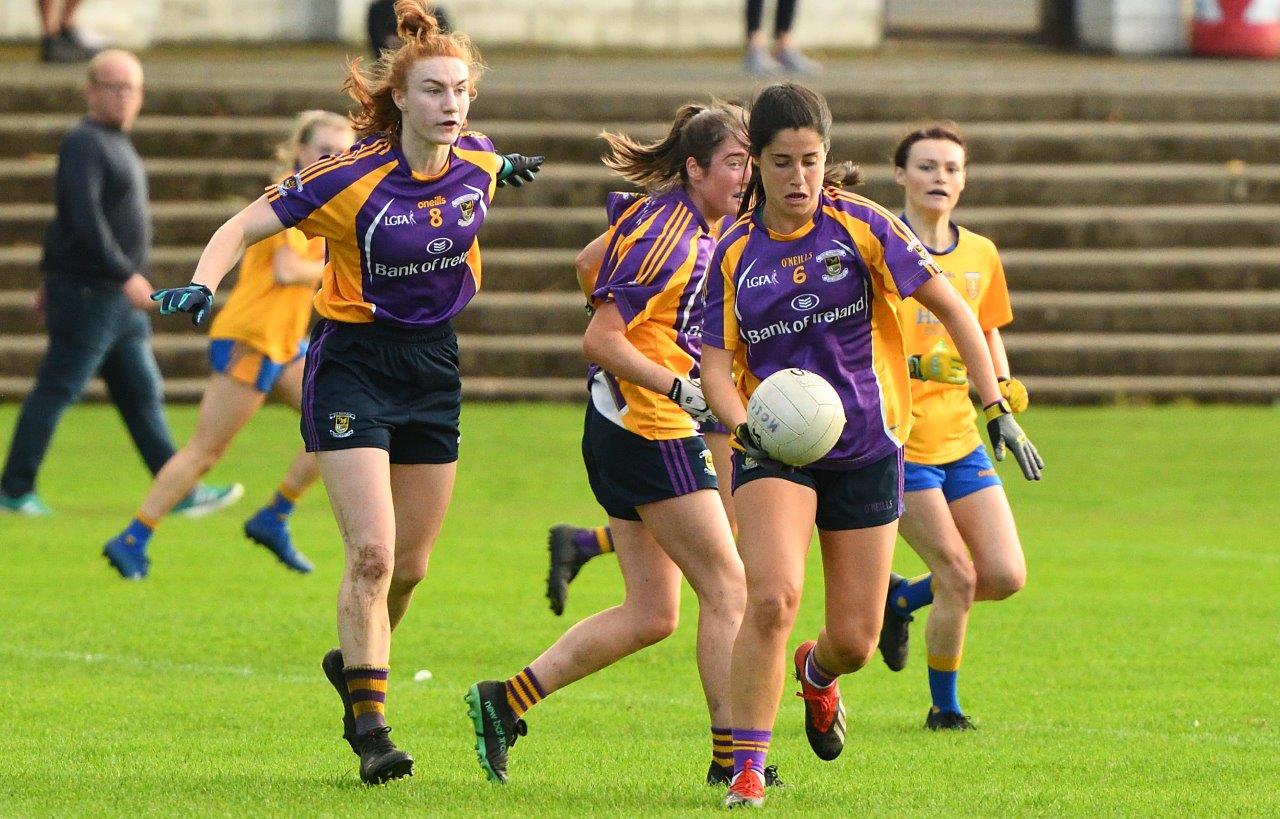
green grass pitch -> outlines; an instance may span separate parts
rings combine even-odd
[[[700,784],[709,756],[707,725],[693,660],[695,601],[686,594],[683,623],[674,638],[549,698],[530,715],[531,734],[513,750],[510,786],[486,784],[475,761],[462,695],[473,680],[514,674],[576,619],[618,601],[621,586],[613,558],[598,559],[574,582],[565,618],[551,616],[543,597],[546,527],[558,521],[598,521],[578,455],[579,407],[471,405],[464,410],[463,456],[457,492],[428,576],[395,641],[388,709],[396,740],[418,759],[415,777],[371,790],[360,785],[319,660],[335,642],[334,601],[342,555],[322,489],[304,498],[294,519],[295,538],[319,568],[307,578],[290,574],[240,536],[240,523],[269,494],[298,442],[295,416],[282,409],[265,410],[244,432],[209,480],[244,482],[249,494],[239,506],[202,521],[166,520],[152,542],[152,577],[143,583],[123,583],[98,556],[103,542],[127,522],[146,487],[146,476],[111,408],[77,407],[63,421],[41,478],[42,495],[58,514],[48,520],[0,519],[0,815],[473,815],[666,814],[715,810],[722,794]],[[1024,423],[1049,463],[1043,485],[1025,485],[1010,463],[1002,467],[1029,557],[1030,584],[1010,601],[975,608],[961,679],[961,701],[982,729],[965,735],[931,735],[921,728],[928,702],[920,622],[909,668],[893,675],[878,661],[842,683],[849,715],[849,743],[838,762],[818,762],[804,741],[799,701],[786,694],[770,757],[792,787],[772,791],[766,810],[805,815],[1274,815],[1280,811],[1280,540],[1276,533],[1280,460],[1273,451],[1280,416],[1274,408],[1032,409]],[[794,643],[815,633],[822,609],[816,558]],[[184,438],[194,421],[192,408],[173,408],[174,433]],[[7,443],[17,410],[0,406],[0,428]],[[902,545],[896,566],[915,573],[919,561]],[[423,667],[435,674],[429,682],[412,681]]]

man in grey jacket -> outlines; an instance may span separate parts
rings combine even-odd
[[[99,53],[90,64],[86,94],[89,114],[63,138],[55,181],[56,215],[46,234],[42,264],[46,279],[36,299],[45,314],[50,343],[33,388],[23,405],[0,481],[0,510],[41,516],[51,513],[35,493],[36,476],[58,421],[96,373],[101,375],[145,464],[154,475],[175,452],[163,411],[162,379],[150,344],[151,283],[145,278],[152,235],[146,174],[128,135],[143,103],[143,71],[137,59],[128,52],[115,50]],[[197,487],[176,511],[199,515],[234,502],[243,491],[239,484],[226,487]]]

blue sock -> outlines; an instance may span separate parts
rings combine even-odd
[[[958,700],[957,681],[960,658],[943,658],[930,656],[928,664],[928,678],[933,708],[938,711],[958,714],[962,713]]]
[[[904,617],[909,615],[916,610],[933,603],[932,574],[926,574],[919,577],[902,581],[898,585],[891,593],[890,601],[896,613]]]
[[[295,507],[295,501],[288,498],[277,490],[272,500],[266,508],[271,512],[279,517],[282,521],[290,515]]]
[[[128,545],[140,545],[144,548],[148,543],[150,538],[154,530],[154,525],[150,525],[139,517],[135,517],[121,534]]]

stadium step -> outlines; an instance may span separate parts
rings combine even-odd
[[[1142,164],[972,165],[964,197],[965,206],[1135,205],[1163,201],[1185,204],[1280,204],[1280,165],[1218,164],[1182,164],[1174,175],[1166,167]],[[252,160],[154,158],[144,161],[153,200],[250,200],[259,196],[273,177],[273,162]],[[572,207],[600,207],[608,191],[629,189],[630,185],[600,164],[550,162],[538,176],[537,184],[499,194],[501,203],[521,206]],[[42,155],[24,159],[0,159],[0,202],[46,204],[52,201],[53,156]],[[885,162],[862,168],[867,180],[855,191],[897,211],[904,197]]]
[[[1103,293],[1013,291],[1015,322],[1010,332],[1108,332],[1189,334],[1232,333],[1265,333],[1280,328],[1280,292],[1202,292],[1198,291]],[[537,292],[484,290],[453,322],[459,333],[514,335],[581,334],[588,320],[583,296],[575,292]],[[0,291],[0,327],[13,334],[42,332],[43,320],[33,312],[34,292],[27,290]],[[185,333],[186,325],[156,321],[156,333]]]
[[[1078,120],[1280,122],[1280,100],[1266,91],[1222,88],[1212,92],[1181,90],[1154,93],[1148,89],[1032,90],[1008,87],[999,94],[986,90],[887,88],[847,88],[818,79],[814,84],[824,91],[836,121],[867,122],[875,121],[914,122],[925,112],[932,117],[962,121],[1005,121],[1009,122]],[[495,76],[484,84],[475,112],[490,118],[561,121],[587,116],[612,122],[664,119],[685,101],[716,95],[725,99],[748,98],[753,87],[748,79],[710,84],[694,80],[665,87],[610,89],[591,88],[589,76],[572,88],[539,88],[536,95],[519,86],[519,78]],[[249,83],[221,79],[215,83],[148,79],[146,111],[186,116],[278,116],[280,112],[324,108],[345,111],[351,101],[338,90],[342,63],[336,62],[333,78],[289,77],[287,82],[272,85],[272,77],[260,77]],[[68,80],[10,81],[0,97],[0,114],[42,112],[78,115],[84,110],[78,74]]]
[[[956,221],[992,239],[1000,249],[1123,248],[1148,247],[1280,245],[1280,205],[1113,206],[1109,207],[963,207],[956,212]],[[602,207],[521,208],[496,206],[486,222],[482,245],[485,249],[507,247],[581,249],[607,227]],[[156,202],[152,209],[155,240],[158,245],[204,244],[216,229],[243,205],[238,202]],[[42,236],[53,217],[52,205],[0,204],[0,245],[27,243]]]
[[[1216,375],[1280,377],[1280,337],[1275,334],[1052,333],[1010,332],[1005,341],[1016,373],[1030,375],[1066,376],[1086,372],[1101,375],[1199,376]],[[503,334],[463,334],[459,344],[463,373],[489,377],[549,377],[572,378],[585,372],[586,364],[582,356],[580,333],[566,334],[511,335]],[[163,372],[168,376],[191,377],[207,373],[206,338],[202,333],[156,335],[154,345]],[[46,347],[45,336],[37,334],[0,336],[0,373],[24,376],[34,375]]]
[[[1267,164],[1280,155],[1280,129],[1269,123],[1151,122],[984,122],[967,119],[964,128],[973,161],[988,164],[1027,163],[1196,163],[1240,161]],[[156,114],[140,118],[132,134],[142,156],[189,158],[228,156],[244,158],[269,157],[290,126],[290,117],[190,117]],[[617,120],[536,122],[485,118],[478,110],[472,125],[490,136],[501,150],[544,154],[554,163],[595,163],[603,152],[600,130],[619,127]],[[4,114],[0,116],[0,157],[16,158],[54,153],[61,137],[79,118],[71,114]],[[900,120],[835,124],[832,131],[831,158],[875,165],[887,162],[905,129]],[[626,133],[642,140],[664,135],[669,123],[658,120],[626,124]]]

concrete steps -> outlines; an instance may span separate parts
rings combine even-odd
[[[1269,123],[1237,123],[1226,129],[1214,122],[987,122],[967,120],[964,129],[974,161],[988,164],[1021,163],[1197,163],[1237,161],[1271,163],[1280,152],[1280,126]],[[270,156],[273,146],[289,131],[289,117],[191,117],[154,115],[140,118],[132,135],[139,151],[144,157]],[[472,125],[490,136],[501,150],[546,154],[558,163],[592,163],[598,161],[605,144],[597,137],[603,128],[619,128],[617,120],[542,122],[475,118]],[[49,154],[79,117],[65,114],[0,114],[0,157],[19,157]],[[877,121],[833,126],[831,157],[873,165],[885,164],[906,127],[899,121]],[[660,120],[628,123],[625,130],[637,139],[657,138],[666,132],[668,124]]]
[[[986,88],[969,91],[932,87],[924,90],[904,87],[858,87],[816,79],[814,84],[824,92],[837,122],[914,122],[929,117],[967,122],[982,121],[1028,122],[1073,120],[1149,122],[1155,121],[1280,122],[1280,100],[1268,89],[1221,88],[1213,91],[1147,91],[1138,83],[1128,90],[1028,90],[1015,84],[995,92]],[[593,117],[615,123],[665,119],[683,102],[715,95],[727,99],[748,98],[754,86],[750,81],[709,82],[695,78],[663,87],[639,87],[633,82],[622,88],[594,89],[591,76],[577,77],[573,87],[539,88],[535,94],[519,86],[519,78],[508,77],[504,87],[497,76],[486,82],[473,110],[477,118],[555,122],[578,119],[588,110]],[[337,90],[344,72],[338,67],[329,78],[293,77],[275,86],[268,75],[249,82],[220,78],[215,84],[206,79],[181,82],[148,80],[146,116],[156,112],[184,116],[274,116],[280,112],[320,108],[345,111],[351,100]],[[0,98],[0,114],[42,112],[79,115],[83,109],[78,72],[67,80],[8,81]]]
[[[1239,334],[1083,333],[1073,331],[1057,333],[1009,333],[1005,341],[1018,374],[1032,376],[1072,376],[1084,372],[1098,375],[1199,377],[1209,375],[1248,377],[1280,377],[1280,336],[1274,333]],[[463,372],[490,377],[526,377],[532,374],[549,377],[572,378],[585,372],[580,333],[558,334],[505,334],[505,327],[490,327],[482,334],[461,334],[459,344]],[[206,337],[183,326],[180,331],[157,334],[154,344],[160,365],[167,376],[196,377],[207,372]],[[45,336],[35,334],[19,335],[0,335],[0,372],[15,376],[34,376],[46,346]]]
[[[956,212],[956,221],[992,239],[1002,250],[1090,248],[1099,249],[1165,248],[1189,245],[1204,247],[1274,246],[1280,243],[1280,204],[1268,205],[1191,205],[1174,208],[1158,205],[1091,207],[1087,206],[962,208]],[[602,207],[525,208],[496,206],[486,222],[481,242],[483,248],[545,248],[580,249],[606,228]],[[156,245],[200,244],[243,205],[235,201],[203,202],[154,202],[152,211]],[[0,204],[0,246],[40,241],[53,217],[53,205]]]
[[[1182,165],[1174,176],[1164,166],[1148,164],[975,165],[963,198],[967,207],[1084,205],[1095,206],[1139,205],[1162,201],[1190,204],[1280,204],[1280,164],[1205,163]],[[273,177],[273,163],[253,160],[157,158],[145,161],[152,197],[155,201],[192,200],[249,200],[258,197]],[[539,175],[537,184],[502,193],[503,205],[559,207],[599,207],[608,191],[629,189],[627,184],[598,163],[551,163]],[[26,158],[0,159],[0,201],[45,204],[52,202],[54,156],[42,155]],[[893,182],[891,169],[883,164],[863,168],[867,179],[856,192],[895,209],[901,206],[902,189]]]
[[[1173,335],[1221,333],[1268,333],[1280,328],[1280,292],[1206,292],[1194,291],[1119,293],[1031,292],[1013,294],[1016,321],[1012,334],[1078,332],[1097,333],[1165,333]],[[500,333],[507,335],[579,334],[584,330],[588,320],[583,297],[575,292],[540,292],[484,290],[453,323],[460,333]],[[7,335],[43,333],[43,321],[33,311],[34,292],[26,290],[0,290],[0,325]],[[159,326],[168,333],[179,329]]]

